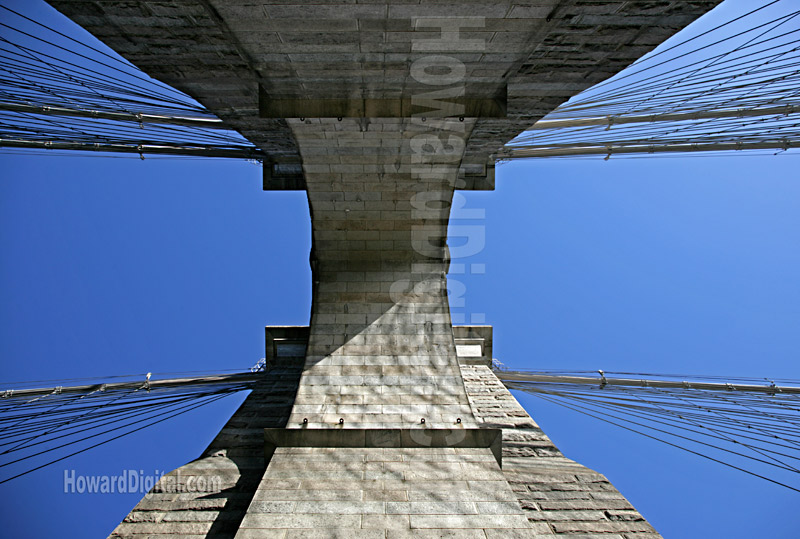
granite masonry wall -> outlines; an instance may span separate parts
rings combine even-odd
[[[617,73],[722,0],[538,0],[520,1],[474,0],[452,1],[402,0],[366,1],[318,0],[314,2],[272,0],[49,0],[51,4],[152,76],[190,95],[259,147],[275,162],[299,164],[303,160],[285,117],[259,117],[259,93],[264,92],[270,99],[352,97],[394,97],[407,94],[409,65],[431,51],[412,49],[415,39],[436,37],[435,28],[423,26],[419,19],[461,17],[474,19],[462,34],[480,47],[448,53],[466,65],[467,93],[506,99],[506,117],[479,117],[466,145],[464,166],[480,168],[491,163],[492,152],[573,95]]]
[[[613,539],[634,537],[638,539],[654,539],[660,536],[605,477],[565,457],[542,431],[487,365],[462,365],[461,369],[469,400],[481,426],[501,428],[503,433],[503,475],[508,482],[528,519],[549,533],[571,537]]]
[[[299,381],[301,357],[273,367],[200,458],[172,472],[144,498],[112,533],[112,537],[248,538],[253,537],[531,537],[555,535],[576,539],[654,539],[660,536],[605,477],[564,457],[486,365],[462,364],[459,368],[477,427],[502,429],[502,469],[487,448],[327,448],[285,447],[276,449],[271,459],[264,460],[264,428],[285,427]],[[190,479],[204,477],[211,488],[202,492],[175,492]]]
[[[295,397],[303,364],[303,357],[286,357],[273,364],[272,369],[253,388],[249,395],[200,457],[166,475],[133,509],[113,531],[110,537],[215,537],[222,538],[234,536],[251,502],[267,463],[264,452],[264,428],[285,427]]]

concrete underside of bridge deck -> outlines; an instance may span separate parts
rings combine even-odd
[[[149,74],[189,94],[267,153],[263,188],[307,190],[313,225],[313,302],[310,328],[296,339],[306,351],[274,355],[269,372],[201,458],[171,473],[172,488],[153,490],[114,531],[113,536],[272,537],[524,537],[553,535],[658,536],[606,478],[563,457],[492,373],[489,364],[459,361],[448,304],[446,275],[451,257],[465,256],[463,246],[451,253],[446,244],[448,219],[457,189],[494,189],[493,155],[501,146],[571,96],[615,74],[719,1],[604,1],[570,0],[428,2],[402,1],[292,3],[266,0],[86,1],[51,1],[56,7]],[[210,478],[223,477],[210,492],[179,491],[189,478]],[[497,437],[477,430],[503,429]]]

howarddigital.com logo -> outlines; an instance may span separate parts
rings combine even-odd
[[[143,470],[125,469],[119,474],[93,475],[78,475],[74,469],[70,470],[64,469],[64,492],[70,494],[82,494],[137,493],[147,495],[159,493],[208,492],[215,492],[221,489],[222,479],[219,475],[187,476],[182,476],[179,471],[167,475],[162,471],[156,470],[150,475],[145,475]]]

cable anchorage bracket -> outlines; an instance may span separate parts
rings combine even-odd
[[[771,391],[768,393],[772,396],[775,396],[776,394],[781,392],[781,390],[774,381],[775,380],[765,379],[767,378],[764,379],[771,383],[769,387]]]
[[[267,366],[266,362],[266,358],[260,358],[250,369],[251,372],[265,372]]]

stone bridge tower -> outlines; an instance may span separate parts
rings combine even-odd
[[[568,98],[614,74],[716,4],[717,0],[672,1],[570,0],[421,2],[400,0],[295,2],[272,0],[50,0],[57,8],[152,76],[192,96],[269,155],[264,165],[264,190],[306,189],[313,223],[313,302],[310,327],[267,328],[269,371],[204,454],[166,477],[115,529],[112,536],[261,537],[531,537],[540,535],[654,537],[656,533],[604,477],[562,456],[491,372],[491,327],[452,327],[445,278],[451,258],[446,242],[448,218],[456,189],[494,189],[494,151]],[[181,492],[181,483],[199,476],[224,478],[213,492]]]

